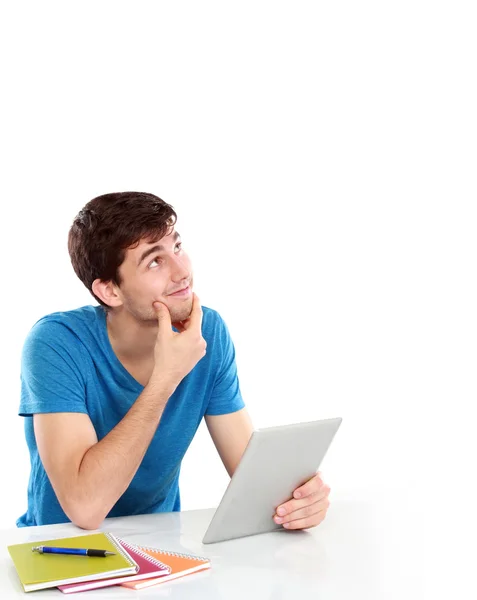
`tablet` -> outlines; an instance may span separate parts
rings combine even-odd
[[[282,525],[276,524],[273,519],[277,506],[290,499],[295,489],[315,475],[341,423],[341,418],[328,419],[254,430],[239,464],[234,473],[202,541],[206,544],[282,529]]]

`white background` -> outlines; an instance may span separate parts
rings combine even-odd
[[[350,493],[368,496],[385,489],[427,517],[434,533],[445,523],[465,524],[474,511],[476,316],[476,21],[471,2],[236,2],[17,2],[4,2],[0,8],[1,96],[1,213],[2,417],[0,421],[1,501],[0,526],[10,526],[25,509],[29,463],[18,410],[20,354],[23,340],[33,323],[46,313],[74,308],[94,301],[73,274],[66,248],[67,230],[79,209],[94,196],[113,191],[138,190],[156,193],[174,206],[179,214],[178,228],[195,266],[196,289],[203,303],[220,311],[235,341],[242,392],[256,427],[338,416],[344,420],[322,468],[336,498]],[[181,483],[184,510],[217,505],[228,479],[205,429],[201,428],[184,462]]]

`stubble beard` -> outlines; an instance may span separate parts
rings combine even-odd
[[[168,308],[171,316],[171,321],[173,324],[182,321],[184,321],[189,318],[192,310],[193,300],[190,298],[184,301],[180,307],[172,308]]]
[[[180,306],[172,307],[166,305],[169,311],[172,324],[184,321],[189,318],[192,310],[193,298],[191,297],[181,303]],[[156,326],[158,321],[158,317],[153,308],[146,310],[129,305],[128,310],[133,315],[136,320],[146,324],[146,323],[152,326]]]

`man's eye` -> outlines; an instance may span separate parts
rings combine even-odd
[[[149,268],[159,266],[161,259],[158,257],[156,257],[148,266]]]

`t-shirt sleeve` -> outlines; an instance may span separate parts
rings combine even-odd
[[[235,412],[245,407],[241,394],[235,356],[235,349],[228,329],[222,318],[217,314],[219,320],[216,334],[218,338],[219,354],[218,370],[206,412],[205,414],[211,416],[226,414]]]
[[[85,384],[81,371],[82,356],[82,344],[75,334],[64,325],[54,321],[41,321],[32,328],[23,346],[21,365],[21,394],[19,416],[30,416],[36,413],[70,412],[87,413],[86,401]]]

